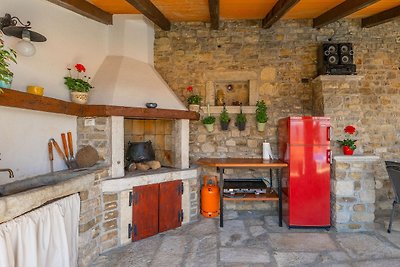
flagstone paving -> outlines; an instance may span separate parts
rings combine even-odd
[[[365,267],[372,266],[387,267],[400,266],[400,218],[396,220],[391,234],[387,233],[384,225],[388,218],[379,218],[374,232],[354,233],[338,233],[333,230],[328,231],[324,229],[292,229],[277,227],[277,216],[267,216],[260,211],[228,211],[225,217],[224,227],[220,229],[218,219],[202,218],[197,222],[133,243],[123,247],[111,250],[99,256],[92,265],[97,267],[162,266],[206,266],[231,267],[238,266],[242,267],[253,266],[355,266]]]

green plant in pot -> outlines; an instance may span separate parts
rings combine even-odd
[[[264,100],[258,100],[256,104],[256,113],[257,129],[259,132],[263,132],[265,129],[266,122],[268,121],[267,108],[266,104],[265,104]]]
[[[247,119],[245,114],[242,111],[242,106],[240,106],[240,112],[241,113],[237,114],[236,119],[236,123],[235,123],[239,130],[240,131],[244,131],[245,129]]]
[[[2,39],[0,35],[0,87],[0,93],[4,93],[1,89],[2,88],[11,88],[11,85],[13,77],[13,73],[9,68],[10,62],[17,63],[16,59],[17,57],[16,51],[5,47],[3,39]]]
[[[224,104],[222,112],[221,111],[219,119],[220,121],[221,129],[224,131],[228,130],[229,124],[231,119],[230,118],[226,108]]]
[[[200,104],[202,99],[199,94],[194,94],[192,86],[188,86],[186,90],[188,90],[186,91],[192,94],[187,98],[187,101],[189,105],[189,110],[199,112],[200,106]]]
[[[202,122],[205,126],[208,132],[212,132],[214,129],[214,124],[216,120],[217,119],[213,116],[209,114],[208,116],[203,118]]]

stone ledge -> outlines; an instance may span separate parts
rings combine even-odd
[[[165,182],[167,181],[180,180],[197,179],[198,169],[194,169],[176,170],[168,172],[145,175],[128,177],[117,178],[105,180],[102,183],[102,192],[118,192],[126,190],[131,190],[135,186],[145,185]]]
[[[360,81],[365,78],[363,77],[365,76],[353,75],[321,75],[317,77],[311,82],[315,82],[322,81],[320,82],[331,81],[336,81],[341,82],[346,81],[344,82],[353,81]]]
[[[338,162],[370,162],[377,161],[381,158],[379,156],[369,155],[356,155],[348,156],[340,155],[338,156],[334,156],[334,160]]]

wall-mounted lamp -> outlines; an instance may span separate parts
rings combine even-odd
[[[9,14],[5,14],[5,16],[0,18],[0,29],[5,35],[9,36],[13,36],[22,39],[22,40],[17,43],[16,48],[17,52],[22,55],[27,56],[31,56],[35,54],[36,50],[32,42],[44,42],[48,39],[46,37],[36,32],[29,30],[31,29],[29,20],[25,25],[18,17],[13,17]],[[23,26],[17,26],[17,23],[19,23]]]

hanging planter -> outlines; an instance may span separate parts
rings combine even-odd
[[[230,118],[225,106],[225,104],[219,118],[221,127],[221,130],[226,131],[228,130],[230,121]]]
[[[208,132],[212,132],[214,129],[214,125],[216,118],[210,114],[209,107],[209,103],[207,106],[207,110],[208,116],[204,118],[203,118],[202,122],[206,128]]]
[[[266,104],[265,104],[264,100],[258,100],[256,104],[256,112],[257,130],[260,132],[264,132],[266,123],[268,121],[267,108]]]
[[[246,116],[242,111],[242,106],[240,106],[240,112],[241,113],[237,114],[236,118],[236,122],[235,124],[239,130],[240,131],[244,131],[246,126],[246,120],[247,122]]]

